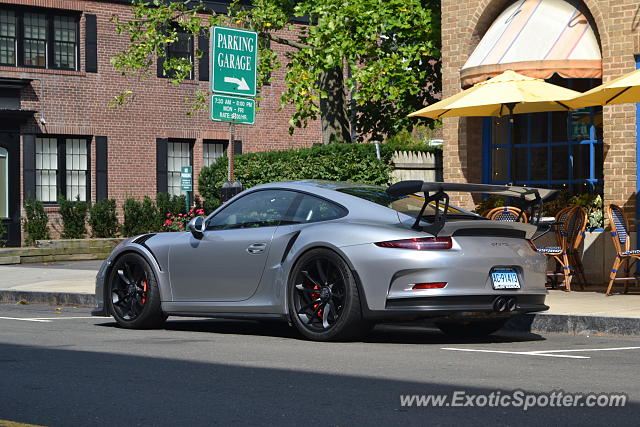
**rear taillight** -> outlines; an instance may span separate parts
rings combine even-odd
[[[412,287],[413,290],[430,289],[441,289],[447,286],[447,282],[431,282],[429,283],[422,283],[414,284]]]
[[[433,250],[452,249],[452,241],[451,237],[427,237],[425,238],[417,238],[379,242],[375,243],[376,246],[388,248],[394,248],[418,250]]]

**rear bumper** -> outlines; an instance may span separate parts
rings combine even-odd
[[[372,310],[363,307],[363,314],[365,318],[373,320],[385,319],[390,320],[401,320],[423,318],[453,318],[464,317],[468,318],[493,316],[498,317],[507,317],[512,315],[549,310],[548,306],[544,304],[546,296],[538,294],[510,294],[506,293],[499,295],[441,296],[394,299],[387,299],[385,310]],[[494,309],[494,303],[499,297],[516,298],[516,307],[513,311],[497,313]]]

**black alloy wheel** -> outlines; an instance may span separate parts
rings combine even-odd
[[[314,249],[304,254],[293,269],[289,286],[289,305],[290,315],[296,327],[305,337],[315,340],[323,341],[355,338],[367,330],[367,322],[362,320],[358,291],[354,278],[347,265],[337,253],[327,249]]]
[[[162,312],[160,306],[160,299],[157,281],[151,268],[141,255],[133,253],[127,253],[118,258],[111,270],[108,281],[109,287],[109,298],[108,303],[110,311],[119,325],[128,328],[147,328],[157,326],[166,320],[166,316]]]

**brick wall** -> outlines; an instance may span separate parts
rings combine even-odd
[[[509,4],[510,0],[442,0],[443,96],[451,96],[461,90],[459,71],[497,15]],[[631,104],[604,107],[603,117],[604,147],[604,204],[615,203],[623,206],[629,218],[635,217],[636,166],[635,161],[636,139],[635,106]],[[584,0],[585,5],[593,16],[600,38],[603,62],[603,82],[636,69],[634,55],[640,53],[640,6],[636,0]],[[480,119],[468,119],[446,118],[444,122],[444,178],[448,181],[481,181],[482,129]],[[473,203],[470,197],[458,196],[454,202],[471,208]]]
[[[150,77],[141,81],[136,77],[123,77],[110,65],[110,58],[127,47],[127,38],[116,34],[111,18],[116,14],[125,19],[130,15],[128,6],[109,2],[58,0],[4,0],[0,3],[83,11],[80,21],[80,71],[40,70],[26,68],[0,67],[0,77],[36,79],[22,91],[21,109],[37,110],[34,120],[22,126],[21,133],[37,133],[103,136],[108,136],[108,179],[109,197],[117,199],[119,206],[126,197],[154,196],[156,192],[156,138],[187,138],[195,140],[193,155],[195,177],[203,165],[202,139],[228,139],[228,124],[210,121],[208,111],[202,111],[192,117],[187,117],[188,107],[182,99],[192,96],[197,89],[208,91],[209,82],[198,82],[198,60],[194,73],[195,79],[179,86],[171,85],[167,79],[157,78],[155,63]],[[292,137],[288,132],[288,120],[292,111],[290,106],[281,111],[279,99],[284,89],[284,68],[273,72],[274,82],[261,90],[262,97],[254,126],[237,125],[236,138],[243,142],[243,152],[285,149],[308,146],[321,140],[320,123],[312,122],[307,129],[298,129]],[[98,51],[98,73],[85,73],[85,13],[97,15]],[[135,94],[132,104],[119,108],[111,108],[106,105],[120,90],[133,90]],[[92,197],[95,201],[95,148],[91,147]],[[274,43],[274,48],[283,60],[288,48]],[[46,118],[46,125],[38,124],[41,117]],[[291,31],[282,31],[281,36],[291,35]],[[52,218],[56,216],[55,209],[50,209]]]

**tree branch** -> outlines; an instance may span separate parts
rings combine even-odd
[[[289,46],[300,50],[308,48],[312,48],[312,46],[305,44],[293,41],[279,37],[270,33],[264,33],[269,39],[277,43]]]

